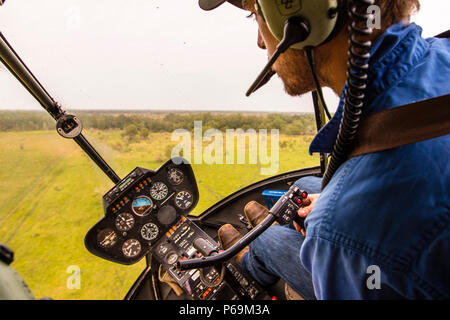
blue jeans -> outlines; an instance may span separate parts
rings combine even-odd
[[[300,232],[296,231],[292,224],[284,226],[276,225],[270,227],[250,244],[250,251],[244,255],[241,261],[242,268],[247,272],[258,282],[264,286],[269,286],[276,283],[281,278],[286,282],[306,300],[315,300],[315,295],[311,275],[303,266],[300,260],[300,251],[304,238]],[[300,179],[294,183],[300,188],[312,194],[321,192],[321,179],[316,177],[309,176]]]

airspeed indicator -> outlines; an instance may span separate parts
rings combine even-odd
[[[151,187],[150,192],[150,196],[154,199],[159,201],[162,200],[167,197],[168,193],[168,189],[167,185],[162,182],[155,182]]]

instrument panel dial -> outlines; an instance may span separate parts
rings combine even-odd
[[[151,187],[150,192],[150,196],[154,199],[159,201],[162,200],[167,197],[167,196],[169,192],[167,185],[162,182],[158,181],[160,182],[155,182]]]
[[[104,248],[110,248],[114,246],[118,240],[118,237],[116,233],[112,229],[108,228],[101,230],[97,235],[97,239],[99,244]]]
[[[172,168],[168,170],[167,178],[171,185],[179,185],[183,182],[184,178],[184,175],[182,171],[178,169],[174,168]]]
[[[178,261],[178,257],[177,253],[173,252],[169,254],[168,255],[166,259],[166,262],[171,265],[177,262]]]
[[[146,223],[141,229],[141,234],[142,238],[148,241],[152,241],[152,240],[156,239],[159,233],[159,229],[157,225],[153,223]]]
[[[141,196],[132,201],[132,209],[135,214],[139,216],[145,216],[149,214],[153,207],[153,202],[149,197],[143,196]]]
[[[134,239],[129,239],[125,241],[122,246],[122,251],[125,256],[129,258],[132,258],[138,256],[140,253],[142,248],[140,243],[138,240]]]
[[[115,225],[118,231],[125,232],[130,230],[134,227],[135,221],[135,220],[132,214],[124,212],[118,215],[115,220]]]
[[[176,196],[175,197],[175,205],[179,208],[183,210],[188,209],[193,203],[193,197],[191,193],[187,191],[183,190],[183,191],[178,192]]]

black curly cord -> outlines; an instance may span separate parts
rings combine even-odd
[[[368,27],[367,21],[372,17],[367,12],[368,7],[374,4],[374,0],[350,0],[348,6],[348,14],[350,19],[349,28],[350,35],[349,38],[350,45],[348,53],[349,57],[346,86],[343,114],[337,138],[333,148],[330,161],[322,181],[322,190],[326,187],[337,170],[347,159],[353,145],[354,139],[359,126],[363,106],[364,94],[367,84],[370,54],[371,41],[365,41],[357,38],[370,36],[373,30]]]

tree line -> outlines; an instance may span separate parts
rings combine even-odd
[[[279,129],[281,134],[294,135],[310,135],[316,132],[314,114],[287,114],[273,113],[267,114],[259,113],[251,114],[229,113],[194,112],[186,113],[146,113],[142,112],[132,113],[94,112],[76,111],[77,116],[83,121],[83,128],[103,130],[113,129],[124,130],[124,135],[131,137],[136,136],[146,137],[151,132],[172,132],[177,129],[193,130],[194,121],[202,121],[203,131],[212,128],[224,131],[230,129]],[[51,130],[55,129],[55,122],[46,112],[30,111],[1,111],[0,116],[0,131],[20,131]]]

